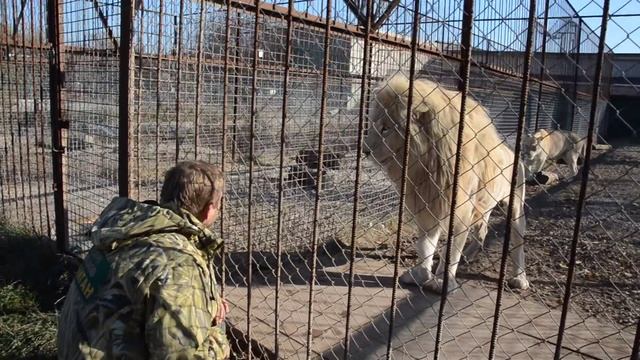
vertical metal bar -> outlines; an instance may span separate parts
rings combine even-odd
[[[5,103],[5,99],[4,90],[0,94],[0,103],[2,107],[2,111],[0,114],[0,120],[2,127],[3,148],[2,150],[5,155],[1,158],[5,161],[0,169],[0,180],[3,180],[0,190],[1,199],[3,208],[7,206],[7,203],[11,200],[11,196],[10,187],[4,183],[5,173],[5,169],[8,171],[9,166],[7,164],[9,160],[8,149],[7,136],[7,132],[6,123],[8,122],[5,115],[7,107]],[[5,87],[5,72],[0,72],[0,86],[3,90]],[[0,66],[4,66],[4,56],[0,55]],[[7,193],[7,200],[5,200],[5,188]],[[11,177],[5,176],[9,179]]]
[[[4,179],[5,177],[4,171],[0,170],[0,208],[2,208],[5,212],[7,207],[5,197],[5,192],[4,190],[6,187]],[[0,157],[0,169],[2,169],[6,168],[6,163],[4,162],[8,159],[5,157]],[[1,121],[4,129],[4,118],[5,117],[0,114],[0,123]],[[2,64],[2,56],[0,56],[0,67]],[[1,73],[0,75],[0,79],[2,77]],[[0,94],[1,97],[3,95],[1,94]],[[1,86],[2,82],[0,82]]]
[[[635,339],[634,338],[634,343],[631,355],[630,360],[640,360],[640,319],[639,317],[637,324]]]
[[[119,54],[119,95],[118,154],[118,173],[119,195],[127,198],[130,194],[130,146],[129,142],[130,136],[130,114],[132,91],[133,77],[131,73],[134,67],[132,46],[133,8],[132,0],[122,0],[121,5],[121,34]]]
[[[33,193],[31,167],[31,147],[29,142],[32,138],[29,132],[29,125],[27,97],[27,79],[26,50],[27,46],[24,13],[27,1],[22,0],[21,13],[22,19],[21,24],[22,40],[22,75],[23,82],[22,86],[23,98],[25,102],[24,115],[24,129],[26,145],[25,148],[26,154],[26,160],[24,164],[26,167],[27,180],[23,178],[22,184],[27,183],[30,212],[30,218],[32,221],[32,229],[35,230],[35,222],[33,221],[36,216],[33,200]],[[22,153],[22,146],[23,140],[22,138],[20,122],[18,122],[20,150]],[[32,71],[34,58],[32,53],[31,57]],[[31,82],[32,89],[35,84],[32,77]],[[35,107],[35,96],[33,102]],[[31,51],[33,52],[33,47],[31,47]],[[31,36],[32,40],[33,42],[33,36]]]
[[[510,249],[512,223],[515,204],[515,200],[520,162],[521,144],[522,137],[525,125],[526,112],[529,92],[530,69],[531,65],[534,30],[534,24],[536,21],[536,14],[537,0],[530,0],[529,5],[528,24],[522,80],[518,118],[518,123],[511,180],[511,185],[506,219],[505,234],[503,245],[498,287],[492,330],[491,343],[489,354],[489,358],[493,359],[495,355],[497,340],[505,282],[507,261]],[[520,216],[524,216],[523,212]]]
[[[581,18],[579,18],[577,33],[576,43],[575,66],[574,64],[573,94],[572,101],[573,99],[571,122],[568,130],[572,131],[575,121],[575,117],[577,112],[578,90],[578,86],[580,62],[580,51],[582,31],[582,24],[583,22]]]
[[[465,1],[464,3],[462,24],[461,49],[461,61],[459,69],[460,77],[458,83],[458,90],[462,92],[462,98],[466,99],[468,87],[470,71],[472,44],[471,42],[472,38],[473,20],[473,2]],[[463,124],[464,120],[464,113],[461,112],[460,123]],[[458,128],[460,129],[464,129],[464,125]],[[462,106],[466,107],[466,103],[463,103]],[[459,134],[463,133],[459,129]]]
[[[393,283],[387,344],[386,355],[387,360],[391,359],[391,350],[394,326],[396,314],[397,290],[398,286],[401,238],[403,227],[404,210],[405,204],[406,188],[410,141],[410,122],[413,115],[413,97],[414,77],[416,70],[416,58],[418,43],[418,38],[420,27],[420,0],[414,0],[413,22],[411,42],[411,53],[409,75],[409,88],[407,96],[407,112],[404,135],[404,145],[402,167],[402,173],[400,191],[400,201],[398,211],[398,225],[395,242]]]
[[[48,192],[49,190],[47,178],[47,171],[45,151],[44,118],[43,111],[40,111],[40,136],[43,146],[41,158],[41,162],[43,170],[43,184],[45,191],[45,200],[44,202],[46,214],[47,230],[47,236],[51,238],[52,234],[51,229],[51,222],[49,210]],[[39,38],[40,51],[42,55],[44,47],[43,48],[44,41],[42,32],[45,28],[44,21],[46,9],[47,4],[44,4],[40,1],[38,1],[39,7]],[[40,94],[41,104],[45,104],[42,101],[44,97],[43,94],[44,89],[43,88],[44,84],[42,63],[39,64],[39,74]]]
[[[536,53],[538,46],[538,29],[540,25],[538,21],[537,13],[536,11],[536,16],[535,21],[533,25],[532,53],[532,57],[531,61],[532,65],[530,65],[530,73],[532,72],[531,68],[534,66],[533,63],[536,57]],[[529,96],[526,113],[525,122],[525,131],[528,132],[532,124],[531,123],[534,115],[533,111],[534,111],[532,103],[534,102],[533,98],[535,94],[530,94],[535,90],[529,90]],[[530,78],[531,80],[531,73]]]
[[[176,84],[175,121],[175,162],[177,163],[180,158],[180,135],[179,131],[180,115],[180,98],[182,57],[182,42],[183,28],[184,6],[184,0],[180,0],[179,5],[178,27],[177,32],[177,73]]]
[[[600,34],[593,87],[592,93],[590,117],[588,131],[588,135],[582,172],[582,177],[580,190],[576,212],[576,217],[571,248],[569,266],[565,288],[562,311],[556,346],[555,359],[560,358],[564,332],[566,325],[568,310],[571,298],[571,293],[574,276],[582,215],[582,213],[585,201],[590,167],[590,161],[592,148],[594,137],[594,131],[597,108],[600,95],[600,87],[604,57],[605,40],[607,31],[608,19],[609,14],[610,0],[604,0]]]
[[[141,108],[143,100],[143,86],[142,84],[144,60],[143,52],[144,48],[143,46],[144,42],[144,16],[145,10],[143,7],[139,12],[140,22],[138,32],[139,36],[138,59],[139,57],[138,66],[138,72],[137,83],[134,94],[137,94],[136,122],[135,133],[135,156],[136,188],[135,199],[140,197],[143,179],[141,179],[141,168],[140,163],[141,153],[140,140],[141,136],[140,134],[142,114],[141,113]],[[135,69],[132,69],[132,74],[136,74]],[[133,194],[129,194],[129,196],[133,196]]]
[[[474,0],[465,0],[463,7],[463,17],[461,46],[462,60],[460,68],[460,73],[461,77],[458,86],[458,88],[461,93],[460,117],[459,119],[453,180],[450,204],[450,212],[446,246],[445,259],[439,259],[445,263],[444,270],[443,281],[438,320],[435,343],[434,356],[435,360],[439,359],[444,319],[444,314],[448,293],[449,278],[450,274],[449,269],[451,262],[451,251],[454,235],[454,227],[456,215],[457,203],[457,196],[459,189],[459,179],[461,171],[463,138],[467,108],[467,102],[470,78],[471,59],[472,47],[472,36],[474,9]]]
[[[179,39],[178,28],[178,16],[174,15],[173,16],[173,42],[172,55],[177,55],[177,51]]]
[[[56,243],[59,251],[66,251],[68,236],[68,223],[65,194],[64,171],[66,167],[64,156],[65,148],[62,141],[66,141],[66,132],[69,127],[68,120],[64,119],[63,107],[64,67],[62,18],[63,14],[63,3],[59,0],[47,0],[47,9],[48,35],[51,46],[49,60],[51,117],[52,155],[52,183],[54,194],[54,204]]]
[[[252,262],[253,264],[252,223],[253,199],[254,163],[255,127],[255,121],[257,110],[257,105],[256,101],[257,89],[258,55],[258,40],[260,20],[260,0],[254,0],[255,12],[253,35],[253,62],[251,92],[250,136],[249,161],[248,218],[247,251],[247,355],[250,360],[252,356],[252,331],[251,324],[252,286]]]
[[[23,154],[21,120],[21,115],[25,112],[21,110],[20,101],[19,70],[17,48],[19,46],[15,38],[17,34],[17,29],[19,25],[15,23],[16,31],[13,38],[14,42],[14,51],[13,64],[15,72],[14,80],[16,107],[16,115],[12,117],[16,121],[17,141],[16,140],[14,135],[12,122],[10,122],[10,126],[12,134],[12,146],[15,150],[15,143],[17,142],[18,154],[18,164],[17,173],[14,169],[14,175],[19,178],[22,203],[22,215],[20,219],[28,219],[26,200],[27,196],[25,188]],[[14,22],[18,21],[15,18],[16,2],[12,0],[12,7],[14,14]],[[26,99],[24,99],[25,108],[26,111]],[[24,51],[24,46],[22,46],[22,50]],[[16,206],[18,201],[16,197]]]
[[[545,75],[546,69],[546,56],[547,34],[549,12],[550,4],[550,0],[545,0],[545,5],[543,25],[542,36],[541,64],[540,68],[538,94],[538,98],[535,121],[534,130],[538,130],[539,126],[539,120],[541,107],[541,103],[543,91],[543,83]]]
[[[491,42],[489,38],[485,38],[486,49],[485,50],[484,63],[485,65],[490,66],[489,63],[489,53],[491,49]],[[483,33],[487,33],[487,31],[483,29]],[[488,24],[484,25],[487,26]]]
[[[196,65],[196,86],[195,109],[194,138],[194,158],[198,159],[199,135],[200,100],[202,77],[202,60],[203,44],[204,22],[204,10],[206,2],[200,2],[199,24],[198,27]]]
[[[498,53],[502,51],[505,51],[505,45],[503,44],[507,44],[505,34],[505,29],[504,31],[505,26],[500,26],[501,30],[502,31],[499,30],[497,35],[498,39],[496,49],[496,53]],[[501,14],[505,14],[510,13],[505,11],[505,8],[509,5],[507,1],[501,1],[500,4],[500,11],[498,12],[498,16],[499,18]],[[499,24],[502,25],[504,24],[504,21],[500,21]]]
[[[443,46],[442,53],[444,54],[448,54],[450,53],[449,48],[449,43],[451,43],[444,40],[447,36],[447,27],[448,23],[444,21],[442,23],[442,48]],[[451,9],[446,9],[448,10],[447,15],[451,13]],[[449,2],[449,6],[451,6],[451,2]]]
[[[283,207],[285,147],[286,139],[286,126],[288,115],[288,106],[289,86],[290,68],[292,48],[293,16],[294,0],[288,0],[287,19],[287,26],[285,43],[286,48],[285,50],[283,87],[282,118],[280,132],[280,141],[278,193],[276,244],[276,254],[277,258],[276,273],[274,321],[275,323],[274,353],[276,358],[280,358],[280,344],[279,340],[280,326],[280,301],[282,262],[282,211]]]
[[[322,189],[323,171],[323,148],[325,119],[327,108],[328,79],[330,55],[330,43],[332,7],[332,0],[327,0],[326,5],[324,44],[321,99],[320,100],[320,112],[317,156],[318,160],[315,199],[313,213],[313,226],[311,246],[312,253],[309,266],[311,270],[309,282],[309,304],[307,320],[307,334],[306,359],[309,359],[311,355],[313,319],[313,303],[316,277],[317,261],[318,231],[320,204],[320,193]]]
[[[34,18],[36,14],[33,0],[29,0],[30,16],[31,52],[31,82],[32,84],[31,93],[34,103],[33,125],[34,133],[34,150],[42,139],[38,135],[37,127],[38,117],[42,110],[36,92],[36,75],[35,64],[36,58],[35,54],[36,50],[35,37],[35,27]],[[40,224],[40,227],[37,232],[41,234],[44,228],[43,215],[43,202],[42,204],[43,191],[41,187],[42,182],[39,179],[37,182],[38,210],[37,212]],[[37,151],[32,162],[31,156],[29,156],[29,164],[35,163],[37,180],[40,173],[40,167]],[[40,56],[38,56],[36,61],[40,62]],[[40,50],[38,47],[38,55],[40,55]]]
[[[230,0],[226,0],[226,14],[225,23],[226,27],[225,36],[224,59],[223,88],[223,105],[222,128],[222,163],[221,165],[223,174],[226,174],[226,161],[227,155],[226,151],[227,143],[228,102],[229,64],[229,48],[231,32],[231,9]],[[224,241],[221,251],[221,258],[222,262],[221,267],[221,277],[222,281],[221,288],[221,295],[224,299],[226,278],[226,247]],[[220,229],[221,238],[225,239],[225,224],[224,220],[226,208],[225,196],[223,196],[221,200]]]
[[[15,156],[13,142],[13,130],[11,118],[11,99],[12,95],[11,86],[11,80],[9,76],[11,73],[10,68],[11,68],[8,57],[11,51],[8,40],[5,45],[7,59],[6,64],[8,71],[0,73],[2,80],[3,89],[7,88],[8,98],[8,105],[5,101],[4,91],[1,95],[2,97],[2,111],[4,116],[3,119],[3,132],[5,160],[6,159],[11,162],[13,170],[13,176],[9,175],[10,167],[6,166],[8,181],[13,184],[14,192],[14,198],[11,197],[11,187],[7,185],[6,187],[9,200],[12,200],[16,202],[16,215],[19,216],[17,212],[18,208],[17,199],[18,199],[18,195],[15,166]],[[5,2],[0,2],[3,16],[3,23],[8,24],[9,19],[7,5]],[[5,25],[3,34],[4,38],[8,39],[7,27]],[[4,55],[0,59],[0,64],[5,62]],[[5,85],[5,78],[6,80],[6,88]],[[9,125],[7,128],[7,122]]]
[[[234,57],[234,86],[233,109],[232,141],[232,161],[236,162],[235,161],[236,157],[237,145],[237,123],[239,119],[238,106],[239,108],[240,85],[239,83],[241,74],[240,65],[240,40],[241,18],[238,14],[236,24],[235,46]]]
[[[358,126],[356,156],[356,171],[354,189],[354,202],[353,206],[349,266],[349,273],[347,303],[347,312],[346,316],[343,359],[347,359],[349,351],[350,343],[351,310],[352,306],[354,274],[354,268],[356,249],[356,241],[357,225],[360,190],[360,183],[364,127],[365,125],[365,109],[367,107],[370,73],[370,35],[372,19],[372,0],[366,0],[365,31],[363,42],[363,50],[361,82],[360,107],[358,117]]]
[[[159,27],[158,36],[157,59],[156,77],[157,81],[156,86],[156,98],[155,121],[155,183],[155,196],[157,201],[159,198],[159,179],[160,175],[159,172],[159,154],[160,140],[159,136],[160,132],[160,118],[161,98],[160,93],[161,73],[162,64],[161,57],[163,49],[162,45],[163,39],[163,29],[164,25],[163,21],[164,13],[164,0],[159,0]]]

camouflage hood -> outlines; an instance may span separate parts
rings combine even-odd
[[[161,206],[154,202],[149,201],[140,203],[124,197],[117,197],[105,208],[92,227],[90,233],[90,238],[95,246],[106,251],[111,251],[124,243],[136,238],[162,233],[178,233],[193,241],[198,249],[213,252],[218,250],[222,242],[194,216],[188,212],[171,206]]]

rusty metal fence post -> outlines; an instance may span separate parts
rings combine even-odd
[[[315,197],[313,211],[313,223],[311,245],[311,256],[309,265],[310,269],[309,286],[309,303],[307,320],[306,353],[306,359],[310,359],[311,355],[312,338],[314,299],[314,293],[316,282],[316,277],[318,254],[318,239],[321,190],[323,185],[323,155],[324,151],[323,147],[324,141],[328,100],[328,78],[329,74],[331,26],[332,8],[332,0],[326,0],[326,13],[325,24],[323,61],[321,91],[318,137],[318,149],[317,177],[315,185]]]
[[[411,51],[409,75],[409,82],[407,98],[407,111],[406,122],[404,132],[404,138],[401,182],[399,194],[399,202],[397,219],[398,223],[395,239],[392,298],[391,300],[386,352],[385,359],[391,359],[394,324],[397,311],[397,289],[399,286],[399,271],[401,240],[405,207],[405,201],[409,162],[411,125],[410,124],[413,114],[412,108],[413,104],[413,98],[414,76],[416,72],[416,57],[418,46],[420,15],[420,0],[414,0],[413,17],[413,27],[411,33]]]
[[[573,130],[575,119],[577,114],[578,92],[578,82],[580,78],[579,70],[581,69],[580,62],[580,51],[582,40],[582,32],[583,20],[579,18],[578,20],[576,32],[576,50],[574,60],[573,92],[572,103],[572,113],[568,130]]]
[[[603,7],[601,27],[596,64],[591,103],[587,140],[584,158],[584,164],[582,169],[580,189],[578,201],[576,208],[576,217],[571,246],[570,258],[568,268],[567,278],[565,284],[563,304],[555,351],[555,359],[561,358],[561,352],[571,295],[577,258],[577,251],[580,235],[580,231],[583,211],[586,199],[587,186],[591,164],[591,155],[594,136],[595,121],[597,113],[598,101],[600,97],[600,87],[602,75],[602,66],[604,59],[605,41],[608,23],[610,0],[605,0]]]
[[[118,181],[119,195],[125,197],[130,196],[130,146],[129,141],[130,135],[130,107],[134,77],[130,75],[135,66],[132,48],[133,7],[132,0],[122,0],[121,5],[121,36],[119,52],[119,97],[118,112],[119,116],[118,129]]]
[[[288,0],[288,8],[286,32],[283,82],[282,111],[280,134],[279,163],[278,184],[278,196],[276,234],[276,255],[277,259],[275,292],[274,319],[275,324],[274,331],[274,353],[276,358],[280,358],[280,340],[279,335],[280,331],[280,300],[283,262],[282,257],[283,220],[284,176],[285,147],[286,139],[286,126],[288,118],[288,104],[290,89],[289,89],[292,52],[293,20],[292,14],[294,4],[293,0]]]
[[[246,353],[249,360],[252,358],[252,330],[251,323],[252,309],[253,253],[253,235],[252,230],[254,207],[254,187],[255,175],[254,171],[255,139],[256,141],[255,127],[257,111],[258,71],[258,51],[260,23],[260,0],[255,0],[254,3],[255,8],[253,34],[253,43],[252,62],[253,68],[251,73],[250,128],[249,151],[249,166],[247,220],[247,249],[246,262],[247,266],[246,270],[247,292],[247,349]]]
[[[541,53],[540,68],[539,79],[538,94],[537,107],[536,111],[535,120],[534,131],[538,130],[539,124],[539,119],[541,111],[542,98],[543,90],[543,84],[545,79],[546,63],[546,55],[547,40],[548,24],[549,16],[550,0],[545,0],[543,27],[542,30],[542,44]]]
[[[526,112],[529,93],[530,70],[533,51],[534,25],[536,22],[536,16],[537,0],[529,0],[528,28],[525,47],[525,55],[523,69],[518,118],[518,126],[516,136],[514,152],[514,158],[511,181],[512,186],[510,190],[508,206],[506,218],[506,226],[501,259],[497,295],[495,303],[494,319],[492,326],[491,344],[489,352],[489,359],[494,359],[497,345],[497,342],[505,283],[507,260],[510,250],[511,234],[513,215],[515,206],[515,196],[524,196],[516,193],[519,174],[520,156],[522,148],[522,141],[526,118]],[[519,215],[524,217],[524,212]]]
[[[356,155],[353,206],[351,234],[349,250],[349,269],[347,301],[347,315],[345,323],[344,349],[343,354],[344,359],[348,358],[350,343],[351,311],[353,304],[353,288],[355,277],[354,268],[356,253],[356,239],[358,216],[361,178],[363,156],[363,139],[367,115],[364,109],[368,109],[369,82],[371,78],[370,56],[371,56],[370,36],[372,19],[372,10],[373,4],[372,0],[367,0],[365,14],[365,24],[364,29],[365,33],[363,41],[362,72],[360,82],[360,104],[358,116],[358,128],[356,144]]]
[[[434,355],[434,360],[439,359],[440,354],[443,328],[445,307],[449,290],[449,281],[455,279],[449,279],[450,275],[449,270],[451,263],[451,254],[454,238],[456,211],[457,205],[457,196],[459,189],[459,181],[461,172],[462,156],[462,152],[464,139],[465,121],[467,110],[467,100],[469,91],[470,79],[472,48],[472,37],[474,10],[474,0],[465,0],[463,7],[463,16],[461,46],[461,50],[462,60],[460,64],[460,78],[458,82],[458,89],[461,93],[460,115],[459,118],[454,168],[453,182],[451,186],[450,211],[446,245],[445,258],[440,260],[445,262],[443,276],[442,291],[438,313],[438,322],[436,332]]]
[[[68,243],[68,212],[65,199],[65,183],[64,178],[66,163],[64,155],[69,123],[64,117],[63,106],[64,71],[62,13],[62,2],[58,0],[48,0],[47,7],[48,40],[51,46],[49,56],[50,86],[52,156],[52,168],[54,199],[55,229],[57,247],[59,251],[66,251]]]

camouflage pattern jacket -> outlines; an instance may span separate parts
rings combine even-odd
[[[223,243],[188,212],[162,207],[150,202],[141,203],[125,198],[115,198],[103,212],[91,229],[92,247],[69,289],[58,323],[58,356],[62,359],[124,359],[223,359],[229,357],[229,345],[221,324],[215,324],[214,319],[221,301],[218,295],[210,260]]]

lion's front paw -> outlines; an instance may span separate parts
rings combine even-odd
[[[517,289],[524,290],[528,289],[530,286],[529,282],[526,277],[527,276],[523,273],[519,275],[510,279],[508,282],[509,287],[513,289]]]
[[[431,273],[429,269],[421,264],[420,264],[413,267],[406,271],[401,275],[399,279],[400,283],[404,284],[413,285],[421,285],[432,278],[433,278],[433,274]]]
[[[429,291],[439,294],[442,294],[444,282],[441,278],[434,277],[430,280],[424,284],[424,288]],[[452,293],[456,291],[459,287],[459,285],[453,277],[450,277],[448,281],[447,287],[448,289],[448,293]]]

